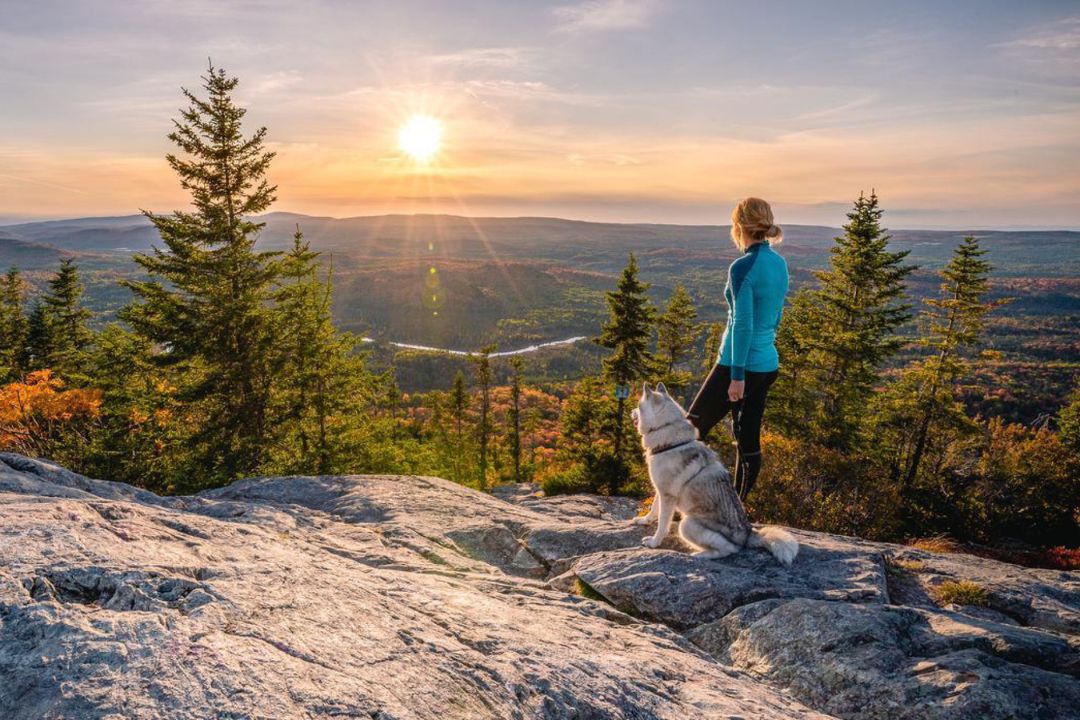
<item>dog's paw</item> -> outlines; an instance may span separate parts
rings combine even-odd
[[[661,542],[654,537],[650,536],[642,539],[642,544],[646,547],[655,549],[660,546]]]
[[[631,525],[638,526],[650,524],[650,519],[646,516],[636,516],[627,522]]]

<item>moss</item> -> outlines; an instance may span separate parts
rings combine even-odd
[[[946,581],[934,589],[934,598],[940,605],[953,604],[975,606],[990,606],[990,594],[986,589],[970,581]]]
[[[586,582],[579,577],[575,579],[575,590],[577,594],[588,599],[595,601],[608,603],[607,599]]]

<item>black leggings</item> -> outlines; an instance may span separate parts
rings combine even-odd
[[[768,391],[778,375],[778,371],[764,372],[746,371],[744,397],[740,402],[732,403],[728,397],[728,390],[731,380],[729,367],[717,364],[713,368],[695,397],[687,412],[687,417],[698,430],[701,439],[731,411],[737,450],[735,481],[735,488],[743,499],[748,495],[760,471],[761,463],[760,432]]]

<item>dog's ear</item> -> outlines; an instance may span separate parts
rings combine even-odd
[[[656,388],[657,391],[665,395],[669,394],[663,382],[659,382]]]
[[[647,395],[651,392],[649,386],[649,382],[645,381],[642,386],[642,395]]]

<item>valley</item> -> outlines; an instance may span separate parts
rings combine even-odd
[[[724,226],[594,223],[551,218],[475,218],[440,215],[394,215],[338,219],[277,212],[264,215],[259,248],[284,251],[298,227],[333,274],[335,323],[340,327],[370,341],[360,344],[376,366],[396,365],[400,385],[408,392],[447,388],[457,367],[468,367],[466,355],[430,357],[437,348],[466,353],[494,342],[498,351],[530,350],[526,374],[539,383],[573,379],[594,369],[599,355],[590,342],[606,315],[604,297],[630,252],[635,253],[655,304],[663,304],[677,282],[687,286],[703,323],[724,322],[723,292],[727,267],[736,256]],[[976,231],[993,265],[991,297],[1011,300],[991,315],[981,373],[992,392],[973,397],[978,409],[1030,423],[1051,410],[1070,387],[1080,365],[1080,234],[1067,231]],[[75,257],[87,283],[87,301],[99,326],[110,321],[129,296],[117,280],[137,276],[132,253],[150,251],[157,237],[148,220],[139,215],[25,223],[0,227],[0,266],[20,266],[32,284],[43,285],[62,257]],[[936,275],[964,231],[892,230],[892,246],[909,251],[908,261],[919,266],[908,284],[916,300],[937,292]],[[788,225],[782,250],[788,261],[794,289],[814,281],[813,272],[826,266],[836,227]],[[907,333],[916,338],[921,329],[912,324]]]

